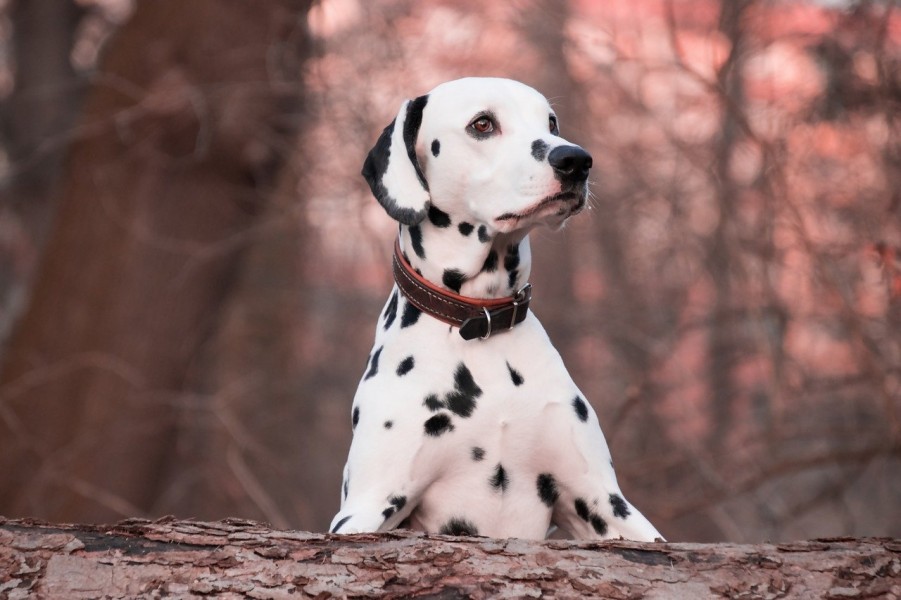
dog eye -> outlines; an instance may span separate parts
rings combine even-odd
[[[471,123],[470,126],[473,130],[481,134],[485,134],[493,132],[495,129],[495,125],[492,119],[486,116],[482,116]]]
[[[559,133],[558,125],[557,120],[555,116],[551,115],[549,118],[549,129],[550,133],[554,135],[558,135]]]

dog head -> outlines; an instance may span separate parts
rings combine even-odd
[[[587,179],[592,160],[586,151],[560,137],[556,117],[547,100],[534,89],[513,80],[489,78],[467,78],[441,84],[426,95],[404,102],[395,120],[386,128],[366,159],[363,174],[375,196],[391,217],[406,225],[418,224],[425,216],[431,204],[448,214],[466,216],[500,233],[530,228],[542,222],[556,227],[584,207],[588,193]]]

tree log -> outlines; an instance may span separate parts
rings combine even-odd
[[[533,541],[427,535],[408,531],[343,536],[272,529],[258,522],[230,519],[213,523],[167,519],[153,521],[133,519],[113,525],[63,525],[0,518],[0,598],[88,598],[181,597],[251,598],[316,597],[519,598],[528,597],[637,599],[642,598],[733,598],[750,599],[811,598],[896,599],[901,597],[901,540],[882,538],[841,538],[759,545],[676,543],[658,544],[621,541],[594,542],[561,540]]]

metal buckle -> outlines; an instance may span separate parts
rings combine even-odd
[[[482,340],[486,340],[495,332],[493,327],[492,318],[492,312],[487,307],[482,306],[483,315],[471,317],[465,320],[461,323],[459,332],[462,338],[468,341],[477,337]],[[509,305],[504,305],[500,308],[495,309],[493,312],[501,315],[505,312],[512,309],[513,313],[508,330],[512,329],[516,322],[519,312],[519,306],[527,305],[531,298],[531,284],[527,283],[513,296],[513,299]],[[481,322],[482,318],[487,323],[487,329],[485,335],[478,335],[477,331],[481,331]]]
[[[517,293],[514,298],[515,302],[522,302],[531,299],[531,290],[532,288],[531,283],[526,283]]]
[[[516,294],[512,303],[513,313],[508,330],[511,330],[517,324],[516,319],[520,303],[530,300],[531,294],[531,283],[526,283]]]
[[[480,336],[480,339],[484,340],[489,338],[492,332],[491,317],[490,313],[486,307],[482,307],[487,321],[487,331],[484,336]]]

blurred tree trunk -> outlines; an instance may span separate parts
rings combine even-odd
[[[706,264],[715,286],[715,304],[712,311],[708,345],[708,373],[712,419],[709,442],[713,451],[721,451],[732,429],[731,423],[736,402],[737,390],[734,381],[734,369],[740,357],[747,356],[740,344],[736,312],[735,281],[741,278],[740,253],[735,246],[735,205],[741,201],[741,190],[732,177],[731,167],[737,145],[742,139],[736,110],[741,112],[745,104],[743,69],[745,49],[744,15],[754,0],[721,0],[719,29],[731,43],[730,55],[717,73],[722,109],[720,129],[714,152],[715,160],[714,168],[718,221],[709,243]]]
[[[304,174],[297,171],[302,151],[296,144],[283,150],[290,156],[254,229],[250,233],[252,241],[242,258],[242,265],[221,308],[219,321],[200,357],[204,367],[195,371],[191,387],[203,392],[202,410],[188,411],[179,426],[177,453],[154,514],[187,514],[204,519],[238,514],[263,519],[279,527],[312,522],[310,501],[294,494],[298,486],[284,484],[289,475],[292,483],[305,478],[315,461],[299,461],[286,458],[287,453],[311,457],[324,442],[316,426],[315,408],[299,356],[294,331],[306,331],[307,318],[303,288],[305,220],[298,212],[297,189]],[[320,478],[312,477],[302,489],[314,489]],[[340,465],[334,472],[340,477]]]
[[[13,34],[11,46],[15,67],[14,86],[7,98],[0,103],[0,132],[8,163],[0,188],[0,227],[6,231],[0,238],[0,357],[13,325],[21,315],[25,288],[34,270],[38,248],[42,245],[55,201],[55,191],[65,147],[61,139],[71,128],[83,95],[82,81],[76,78],[70,59],[76,30],[83,11],[74,0],[20,0],[13,3],[9,11]]]
[[[122,513],[141,514],[149,511],[171,467],[181,406],[191,408],[204,390],[193,387],[208,364],[203,349],[220,325],[224,303],[232,289],[247,245],[254,240],[247,232],[263,212],[297,129],[297,110],[301,99],[300,66],[307,50],[304,19],[310,0],[282,0],[261,5],[251,0],[158,0],[138,3],[135,14],[107,45],[96,84],[89,92],[79,126],[83,136],[70,147],[55,226],[50,235],[27,313],[13,337],[0,382],[0,513],[86,521],[107,520]]]
[[[3,197],[18,210],[41,217],[26,219],[29,224],[42,224],[48,221],[47,215],[50,205],[49,192],[56,180],[66,148],[61,139],[70,128],[77,113],[82,94],[81,81],[77,79],[70,59],[76,31],[83,10],[74,0],[18,0],[13,3],[11,15],[13,37],[12,43],[15,65],[15,85],[9,97],[3,102],[0,123],[12,171],[9,186],[3,192]]]

